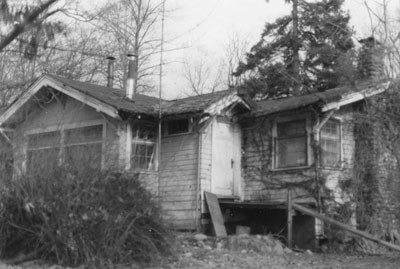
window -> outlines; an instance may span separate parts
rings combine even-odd
[[[72,128],[48,132],[39,133],[28,135],[27,156],[27,173],[31,174],[49,172],[61,163],[68,164],[71,168],[78,169],[85,167],[97,169],[101,169],[102,149],[102,145],[103,125],[95,125],[78,128]]]
[[[320,131],[321,160],[321,165],[331,167],[336,167],[340,166],[341,160],[341,130],[340,121],[334,120],[328,120],[323,126]]]
[[[54,132],[49,132],[30,135],[28,136],[27,161],[27,169],[28,173],[33,174],[49,172],[58,165],[59,160],[60,146],[60,138],[61,136],[59,131],[52,131]]]
[[[307,161],[307,142],[306,119],[298,120],[284,122],[280,122],[276,124],[276,135],[275,158],[275,168],[286,168],[306,166],[308,162]]]
[[[75,168],[86,167],[97,169],[101,169],[102,147],[102,143],[103,125],[97,125],[95,126],[90,126],[81,128],[67,129],[65,132],[65,162]]]
[[[131,168],[135,170],[144,170],[151,171],[155,170],[154,157],[155,159],[156,149],[155,145],[156,143],[156,139],[155,130],[151,129],[138,128],[132,132],[132,140],[131,163]]]
[[[177,119],[173,120],[168,120],[166,124],[166,134],[169,135],[173,135],[189,133],[190,131],[190,123],[189,119]]]

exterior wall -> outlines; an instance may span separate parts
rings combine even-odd
[[[314,156],[310,156],[309,166],[304,168],[282,169],[273,169],[273,134],[272,136],[273,122],[280,117],[288,117],[301,114],[308,115],[312,127],[316,122],[311,113],[295,111],[283,114],[249,120],[243,126],[243,131],[242,148],[243,152],[242,161],[242,174],[244,185],[244,200],[250,201],[271,202],[285,202],[287,198],[287,186],[291,186],[294,201],[300,203],[316,203],[316,197],[312,193],[315,189],[315,182],[317,176],[314,161]],[[352,106],[347,106],[334,113],[332,117],[341,120],[342,139],[341,144],[342,166],[338,168],[320,168],[319,179],[319,184],[327,190],[329,194],[323,193],[321,195],[333,195],[337,202],[342,202],[348,198],[347,194],[343,193],[340,189],[340,182],[351,178],[354,159],[354,149],[355,145],[354,132],[354,128],[352,120]],[[310,128],[308,135],[312,144],[312,133]],[[313,154],[312,148],[310,153]]]
[[[160,167],[161,171],[161,176],[159,188],[160,192],[160,200],[161,206],[165,215],[165,219],[175,228],[180,229],[192,229],[196,228],[198,215],[196,211],[197,205],[196,195],[198,190],[197,177],[198,179],[198,158],[199,136],[195,131],[191,133],[182,135],[166,136],[162,138],[161,155]]]
[[[118,168],[122,171],[127,171],[134,176],[139,176],[138,178],[139,180],[147,190],[151,192],[153,196],[158,197],[159,195],[159,180],[158,171],[143,171],[135,170],[134,167],[128,168],[126,164],[130,162],[130,148],[132,144],[132,140],[127,137],[132,134],[127,131],[128,125],[128,121],[118,121],[116,130],[117,130],[119,135],[114,142],[115,142],[115,148],[117,153],[118,163]],[[140,122],[130,123],[133,125],[137,124]]]
[[[287,185],[294,185],[293,189],[293,199],[298,202],[312,202],[313,198],[309,192],[302,188],[294,186],[306,182],[313,183],[315,176],[315,169],[311,167],[307,168],[297,169],[278,170],[274,171],[272,166],[273,150],[272,128],[275,117],[263,117],[249,120],[243,125],[242,148],[243,153],[242,158],[242,174],[244,185],[244,200],[256,202],[285,202],[287,198]]]
[[[201,181],[200,185],[201,189],[201,212],[204,213],[206,212],[206,207],[205,202],[204,191],[211,192],[211,179],[212,157],[212,123],[202,132],[201,139],[201,159],[200,163],[201,169],[200,175]]]
[[[379,166],[378,164],[376,175],[373,176],[373,180],[375,181],[371,187],[372,191],[376,191],[374,202],[372,206],[373,210],[372,218],[374,220],[372,225],[368,228],[376,234],[388,237],[394,242],[396,239],[399,244],[400,236],[400,174],[398,166],[398,160],[386,150],[380,149],[378,160]]]
[[[105,124],[105,130],[103,140],[103,151],[104,157],[102,163],[103,168],[112,168],[117,166],[118,160],[118,141],[117,122],[113,120],[107,120],[93,109],[69,97],[62,96],[62,103],[55,100],[47,104],[36,107],[32,113],[28,114],[23,122],[17,126],[13,139],[14,141],[13,149],[14,155],[14,164],[16,175],[21,175],[25,168],[25,152],[27,144],[27,140],[25,136],[27,132],[37,131],[40,132],[48,130],[51,128],[60,129],[64,127],[69,127],[96,124]]]
[[[321,175],[324,182],[324,187],[328,189],[332,197],[337,203],[342,204],[350,201],[349,193],[348,193],[341,188],[342,183],[351,179],[353,175],[353,171],[355,154],[355,143],[353,114],[351,106],[347,106],[334,113],[332,117],[341,121],[341,130],[342,134],[341,137],[342,165],[340,169],[325,168],[321,168]]]
[[[356,145],[357,149],[357,153],[356,157],[358,162],[356,179],[358,179],[359,193],[361,206],[357,207],[357,219],[361,227],[378,236],[389,239],[394,243],[400,243],[400,171],[399,167],[400,145],[397,138],[399,127],[391,124],[398,121],[390,117],[383,123],[383,117],[378,111],[378,115],[372,114],[376,119],[367,116],[368,125],[363,124],[362,129],[369,129],[357,138]],[[379,109],[380,107],[374,104]]]

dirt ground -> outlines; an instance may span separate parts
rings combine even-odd
[[[239,237],[235,236],[221,241],[211,238],[204,240],[197,240],[193,238],[182,238],[178,239],[179,244],[176,260],[165,262],[161,265],[149,267],[153,269],[194,268],[198,269],[221,268],[240,269],[238,268],[254,269],[258,268],[279,269],[292,269],[313,268],[317,269],[330,268],[349,268],[400,269],[400,253],[389,252],[379,255],[355,254],[339,253],[341,254],[325,253],[315,253],[310,251],[298,252],[289,250],[278,241],[266,236],[259,236]]]
[[[195,269],[211,269],[215,268],[238,269],[265,269],[322,269],[327,268],[336,269],[352,269],[350,268],[359,269],[363,268],[370,269],[400,269],[400,253],[387,251],[383,254],[377,255],[370,255],[359,252],[321,253],[317,253],[309,251],[293,251],[287,248],[279,241],[270,236],[230,236],[224,239],[218,239],[200,234],[195,235],[191,234],[179,234],[173,247],[175,255],[171,258],[163,259],[156,264],[150,265],[123,265],[111,267],[117,269],[176,269],[180,268]],[[38,261],[32,261],[16,266],[5,265],[0,263],[0,269],[21,269],[26,268],[67,269],[60,266],[54,265],[47,265]],[[79,268],[87,268],[83,266]]]

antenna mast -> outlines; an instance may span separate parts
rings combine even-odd
[[[163,67],[164,37],[164,31],[165,9],[165,4],[166,0],[163,0],[162,5],[162,9],[161,30],[161,34],[160,55],[160,65],[159,84],[159,103],[158,124],[158,151],[157,149],[158,157],[157,155],[158,163],[158,195],[160,199],[160,191],[161,171],[160,167],[161,159],[161,142],[162,126],[161,122],[162,116],[162,83]]]

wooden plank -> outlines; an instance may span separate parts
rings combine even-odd
[[[293,223],[292,204],[292,190],[290,189],[288,189],[287,196],[287,224],[288,228],[287,235],[287,243],[289,248],[292,248],[293,236]]]
[[[218,200],[217,196],[216,195],[209,192],[204,192],[206,199],[207,204],[210,212],[211,218],[215,232],[216,236],[219,237],[226,237],[227,235],[221,210]]]
[[[356,229],[350,226],[337,221],[333,219],[318,213],[315,211],[299,205],[294,203],[292,205],[293,209],[297,210],[305,214],[309,215],[313,217],[329,223],[345,230],[352,233],[387,247],[394,250],[400,251],[400,246],[395,245],[385,241],[379,239],[370,234],[367,233]]]

